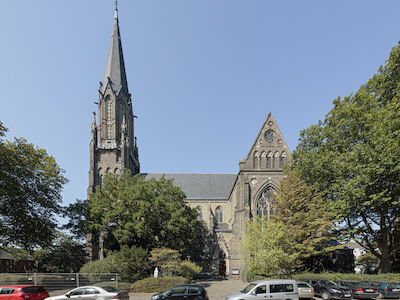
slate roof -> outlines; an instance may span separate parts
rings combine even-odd
[[[154,173],[142,173],[147,178],[152,178],[159,179],[164,175],[166,179],[173,179],[174,185],[179,186],[187,196],[187,200],[228,200],[237,177],[237,174],[194,174],[174,173],[170,174]]]

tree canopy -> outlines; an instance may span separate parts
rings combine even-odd
[[[41,250],[35,251],[35,258],[38,263],[38,271],[43,272],[62,273],[79,272],[80,269],[84,264],[86,260],[86,255],[83,244],[75,240],[71,237],[61,233],[59,233],[54,243]]]
[[[0,121],[0,237],[0,245],[18,247],[31,250],[38,246],[45,246],[51,243],[57,227],[55,216],[60,212],[61,192],[63,186],[68,180],[63,176],[64,172],[57,164],[53,156],[48,155],[45,150],[28,143],[22,138],[16,139],[12,142],[4,139],[6,129]]]
[[[120,248],[125,245],[129,247],[134,245],[139,246],[149,251],[154,248],[169,248],[178,250],[182,257],[195,257],[197,247],[201,247],[202,236],[204,228],[202,222],[197,220],[198,212],[184,204],[185,195],[179,187],[174,186],[171,181],[164,178],[159,180],[153,179],[145,180],[144,176],[138,175],[132,176],[127,169],[118,179],[111,175],[105,176],[102,187],[97,187],[96,192],[91,195],[89,200],[90,218],[90,227],[99,232],[106,232],[108,236],[116,240]]]
[[[280,188],[274,198],[274,212],[272,219],[283,224],[287,235],[291,242],[290,253],[298,255],[293,264],[294,268],[304,268],[307,259],[327,252],[333,250],[327,242],[334,239],[333,232],[334,228],[333,225],[334,221],[331,214],[325,208],[324,201],[314,187],[309,185],[300,178],[298,176],[295,170],[288,170],[286,176],[280,183]]]
[[[248,267],[248,278],[251,279],[255,276],[268,276],[278,274],[289,275],[293,270],[294,264],[298,258],[297,252],[293,254],[291,242],[284,224],[278,221],[269,220],[265,217],[261,218],[259,216],[255,216],[246,223],[246,228],[244,238],[241,247],[244,261]]]
[[[295,168],[299,171],[300,176],[309,184],[314,184],[326,202],[329,209],[339,218],[343,231],[343,237],[356,240],[380,259],[379,270],[383,272],[390,272],[393,264],[400,251],[400,97],[400,46],[396,46],[392,51],[385,65],[380,67],[377,73],[353,95],[335,99],[333,109],[326,115],[325,119],[301,132],[300,142],[293,155]]]

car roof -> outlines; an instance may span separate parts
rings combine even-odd
[[[296,283],[296,281],[295,280],[279,279],[265,279],[263,280],[259,280],[251,282],[252,284],[267,283]]]
[[[0,288],[15,288],[13,289],[18,288],[33,287],[43,287],[39,285],[8,285],[6,286],[0,286]]]

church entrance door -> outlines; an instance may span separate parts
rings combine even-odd
[[[219,274],[220,276],[224,276],[225,278],[226,274],[226,261],[224,260],[220,260],[219,263]]]

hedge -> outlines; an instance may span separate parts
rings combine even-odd
[[[164,291],[174,286],[189,283],[191,281],[183,277],[164,277],[156,278],[150,277],[137,281],[131,285],[130,292],[145,293],[156,293]]]
[[[343,273],[301,273],[297,274],[292,274],[291,278],[296,280],[311,279],[316,278],[326,279],[334,281],[344,280],[365,281],[371,280],[376,281],[400,282],[400,273],[392,273],[370,274],[365,274]],[[263,277],[259,276],[255,276],[252,281],[260,279],[265,279],[282,278],[282,276],[278,276]]]

